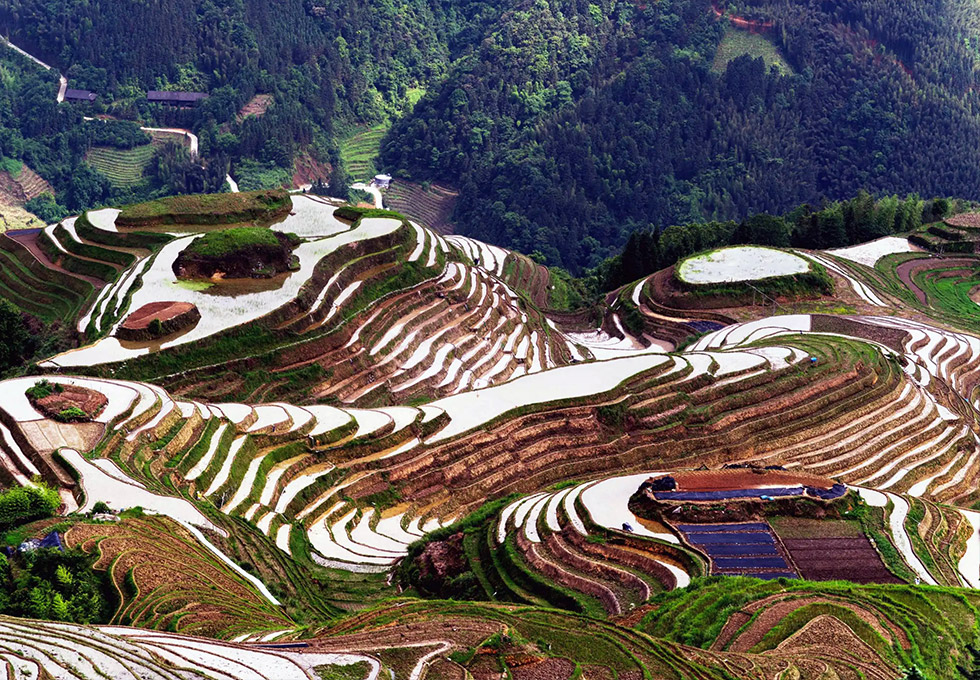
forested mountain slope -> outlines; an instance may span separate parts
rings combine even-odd
[[[915,0],[898,4],[861,0],[784,2],[780,0],[665,0],[647,3],[565,0],[339,2],[335,0],[236,1],[166,0],[156,3],[66,0],[12,0],[0,7],[0,32],[66,74],[72,86],[94,89],[107,114],[148,124],[187,127],[199,135],[202,161],[214,170],[204,179],[186,178],[179,158],[165,157],[146,173],[155,192],[218,190],[227,166],[240,181],[245,168],[272,184],[291,175],[295,158],[312,154],[324,168],[342,166],[339,143],[355,132],[392,122],[376,166],[405,179],[443,182],[461,190],[454,217],[458,231],[526,252],[576,271],[593,266],[622,246],[631,233],[685,222],[734,219],[759,211],[784,212],[796,205],[850,197],[858,193],[976,196],[980,177],[980,102],[976,93],[980,8],[963,1]],[[35,84],[0,114],[0,153],[39,169],[71,209],[150,197],[113,188],[85,162],[91,143],[75,132],[81,120],[50,102],[39,108],[27,105],[55,86]],[[146,89],[206,90],[210,97],[195,110],[172,111],[146,105]],[[256,93],[269,97],[263,116],[239,114]]]
[[[966,3],[774,2],[730,3],[732,11],[703,0],[676,0],[645,5],[539,2],[503,17],[481,44],[478,57],[456,63],[451,76],[393,129],[382,151],[388,166],[409,172],[413,178],[463,179],[457,218],[461,230],[529,252],[538,249],[551,261],[575,268],[592,265],[636,227],[659,226],[695,219],[725,219],[754,210],[781,211],[799,202],[841,198],[864,188],[874,193],[917,191],[926,194],[975,196],[977,184],[976,8]],[[783,75],[748,57],[735,58],[720,72],[712,67],[719,44],[729,33],[747,30],[762,33],[792,66],[794,75]],[[584,45],[571,55],[556,45]]]

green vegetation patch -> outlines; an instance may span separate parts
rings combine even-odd
[[[99,172],[107,177],[112,185],[120,187],[129,187],[137,184],[144,179],[144,172],[151,162],[156,148],[151,144],[146,144],[129,149],[121,149],[105,146],[92,147],[86,156],[86,161]]]
[[[105,572],[96,572],[91,567],[95,559],[76,549],[63,552],[53,549],[38,549],[9,558],[0,554],[0,614],[32,618],[88,624],[109,622],[114,607],[112,589]]]
[[[177,224],[224,224],[265,221],[270,223],[288,214],[292,204],[289,194],[283,190],[263,190],[228,194],[206,194],[175,196],[130,206],[123,209],[116,221],[118,227],[131,227]]]
[[[279,241],[271,230],[263,228],[233,228],[209,233],[196,239],[184,250],[202,257],[223,257],[250,248],[275,248],[279,246]]]
[[[360,130],[340,143],[340,154],[344,165],[355,180],[366,180],[371,178],[375,170],[374,161],[379,152],[382,139],[390,126],[389,122],[384,122],[373,127]]]
[[[29,487],[16,487],[0,493],[0,530],[6,530],[18,525],[34,520],[52,516],[58,509],[61,504],[61,500],[57,491],[43,484]]]
[[[715,73],[723,73],[730,62],[739,57],[747,55],[752,58],[761,58],[765,62],[767,69],[776,68],[781,75],[793,75],[794,71],[773,42],[763,35],[733,28],[727,28],[724,37],[718,47],[712,69]]]

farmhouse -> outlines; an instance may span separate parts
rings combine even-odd
[[[385,189],[389,188],[392,178],[390,175],[384,174],[377,174],[371,183],[380,189]]]
[[[79,89],[67,89],[65,92],[64,100],[70,102],[85,102],[90,103],[96,101],[97,95],[89,90]]]
[[[156,91],[152,90],[147,92],[147,102],[179,107],[190,107],[195,106],[202,100],[208,97],[207,93],[196,92],[174,91]]]

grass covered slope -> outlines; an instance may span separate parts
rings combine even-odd
[[[269,223],[277,221],[289,213],[292,203],[288,193],[282,190],[273,190],[220,194],[207,194],[171,197],[125,207],[115,221],[120,228],[133,228],[180,224],[200,225],[219,224],[230,224],[244,222],[260,222]]]
[[[941,588],[918,588],[911,586],[860,586],[846,583],[762,582],[752,579],[715,577],[695,582],[689,588],[660,595],[651,602],[655,607],[636,627],[649,635],[703,648],[707,656],[723,657],[726,652],[759,654],[782,659],[803,670],[808,662],[823,661],[848,672],[848,677],[896,677],[900,669],[916,665],[931,679],[960,678],[956,664],[970,666],[967,645],[974,644],[980,598],[973,590]]]

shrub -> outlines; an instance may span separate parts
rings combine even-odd
[[[112,511],[106,502],[102,501],[97,501],[92,508],[92,512],[97,514],[102,513],[108,513]]]
[[[274,249],[279,247],[279,242],[274,232],[266,228],[241,227],[211,232],[195,240],[187,247],[185,251],[204,257],[222,257],[248,248],[257,247],[270,248]]]
[[[68,215],[69,211],[58,203],[50,193],[42,193],[41,195],[29,200],[25,203],[24,208],[30,212],[36,215],[47,224],[51,224],[59,221]]]
[[[63,391],[63,387],[59,384],[53,384],[46,379],[41,379],[24,392],[30,401],[38,401],[47,397],[54,393]]]
[[[157,318],[150,320],[148,328],[149,333],[154,336],[158,336],[163,335],[164,331],[163,325],[161,320]]]
[[[61,422],[74,422],[86,420],[89,420],[89,416],[80,408],[76,406],[71,406],[61,411],[54,416],[55,419]]]
[[[56,490],[42,484],[35,487],[19,487],[10,489],[0,494],[0,530],[5,530],[34,520],[52,516],[58,509],[61,504],[60,496]]]

